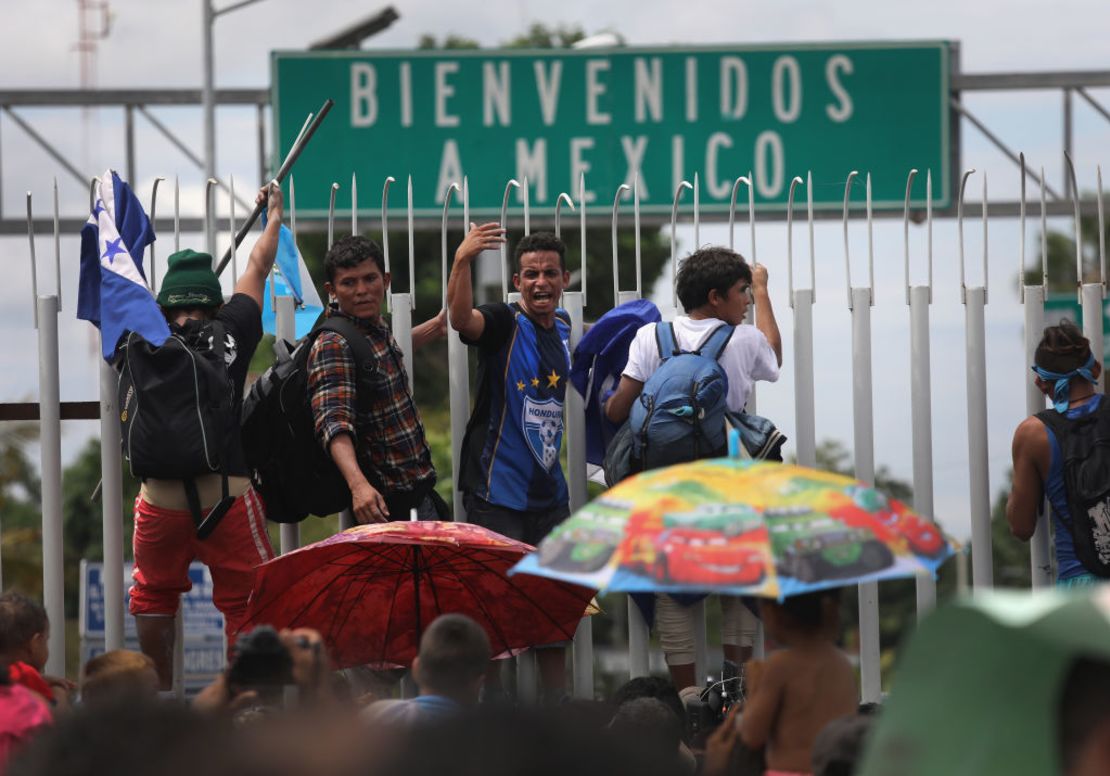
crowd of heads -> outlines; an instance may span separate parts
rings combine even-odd
[[[517,774],[600,776],[633,771],[642,776],[690,776],[697,772],[699,751],[706,737],[695,737],[683,700],[669,681],[657,676],[638,677],[622,685],[605,701],[569,700],[540,706],[516,705],[503,698],[479,703],[492,655],[488,636],[472,619],[456,613],[439,616],[424,630],[411,671],[421,695],[449,700],[452,712],[436,716],[370,713],[377,708],[394,709],[417,701],[358,696],[357,684],[344,672],[306,670],[295,646],[319,658],[319,646],[300,631],[287,632],[261,626],[240,637],[227,670],[189,704],[160,695],[153,662],[141,653],[119,649],[93,657],[83,667],[79,702],[65,713],[37,698],[43,717],[17,737],[12,729],[0,730],[0,772],[12,776],[79,775],[134,771],[163,776],[201,772],[217,776],[319,774],[323,776],[451,774],[494,776]],[[27,646],[49,631],[46,615],[39,603],[17,593],[0,595],[0,721],[13,705],[7,663],[39,654]],[[793,613],[800,623],[809,621],[807,610]]]
[[[666,679],[655,676],[633,678],[604,701],[574,701],[534,706],[511,704],[503,697],[479,703],[492,655],[489,636],[469,617],[451,613],[436,618],[423,632],[411,673],[421,695],[447,699],[453,712],[435,716],[373,713],[375,708],[394,708],[417,701],[360,697],[344,672],[306,672],[294,644],[319,654],[320,641],[262,626],[240,637],[227,670],[189,704],[161,696],[151,658],[123,648],[96,656],[83,666],[79,703],[65,713],[37,698],[43,717],[17,737],[11,729],[1,729],[0,773],[23,776],[141,773],[168,776],[202,773],[218,776],[320,774],[324,776],[454,774],[484,776],[636,773],[645,776],[695,775],[699,742],[692,734],[683,700]],[[0,595],[0,660],[3,664],[32,655],[27,646],[49,630],[42,606],[17,592]],[[0,721],[14,707],[6,668],[0,674]]]

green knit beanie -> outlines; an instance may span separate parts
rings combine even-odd
[[[162,280],[157,299],[158,304],[165,308],[196,307],[214,307],[222,304],[224,300],[219,280],[211,268],[212,258],[209,254],[186,249],[171,254],[168,259],[168,268]]]

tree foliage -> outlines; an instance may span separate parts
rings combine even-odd
[[[1038,241],[1038,249],[1033,265],[1026,268],[1024,282],[1028,285],[1042,285],[1042,256],[1047,256],[1047,262],[1048,292],[1075,292],[1077,283],[1076,260],[1076,244],[1073,232],[1067,233],[1050,230],[1044,236],[1045,251],[1039,248],[1042,241]],[[1098,220],[1096,216],[1080,216],[1081,248],[1080,252],[1083,282],[1099,282],[1099,235]]]
[[[586,37],[582,27],[578,25],[558,26],[553,28],[538,22],[533,22],[525,32],[502,44],[503,48],[529,48],[540,49],[567,48]]]
[[[41,493],[40,482],[36,469],[28,455],[27,447],[38,439],[38,427],[35,423],[10,422],[0,424],[0,553],[2,557],[3,581],[6,588],[14,587],[29,595],[41,596],[42,576],[41,553]]]
[[[420,37],[417,47],[424,50],[433,49],[476,49],[480,48],[480,44],[475,40],[450,33],[449,32],[441,41],[437,41],[436,36],[429,34],[425,34]]]
[[[534,48],[539,49],[568,48],[586,36],[581,26],[574,25],[550,27],[540,22],[533,22],[526,31],[500,44],[499,48]],[[431,49],[478,49],[482,47],[478,41],[449,32],[439,40],[434,34],[423,34],[418,40],[418,48],[426,50]]]

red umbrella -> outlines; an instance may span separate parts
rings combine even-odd
[[[246,628],[265,623],[278,628],[311,627],[321,632],[335,667],[368,664],[377,667],[407,667],[416,655],[422,630],[441,613],[458,612],[474,618],[487,632],[495,655],[571,639],[581,618],[589,612],[594,590],[573,584],[527,575],[508,577],[507,570],[535,548],[472,524],[428,521],[411,521],[358,526],[265,563],[258,568]]]

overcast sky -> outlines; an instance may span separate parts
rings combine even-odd
[[[480,3],[420,2],[396,3],[402,19],[372,41],[375,48],[411,48],[424,33],[461,35],[491,46],[510,38],[533,22],[581,26],[588,33],[616,29],[630,45],[802,42],[845,40],[946,39],[960,41],[964,72],[1105,69],[1106,4],[1094,0],[886,2],[707,2],[486,0]],[[960,303],[954,222],[936,224],[935,289],[932,311],[935,492],[937,517],[957,535],[968,534],[967,421],[964,360],[964,311]],[[104,88],[199,87],[201,76],[201,3],[196,0],[110,0],[113,18],[110,36],[98,46],[97,84]],[[873,310],[876,460],[910,480],[908,319],[902,275],[902,235],[900,222],[876,225],[876,304]],[[374,10],[373,5],[349,0],[265,0],[216,21],[217,86],[269,87],[269,51],[301,48]],[[1021,342],[1022,312],[1015,289],[1019,227],[1015,220],[995,220],[990,231],[990,299],[987,311],[991,493],[1003,486],[1012,427],[1025,415],[1023,385],[1027,378]],[[851,349],[840,225],[824,223],[817,228],[817,437],[838,439],[851,448]],[[37,0],[7,14],[0,30],[0,88],[75,88],[79,85],[77,4],[72,0]],[[1056,93],[968,95],[967,103],[1036,166],[1045,165],[1051,183],[1060,186],[1060,96]],[[0,354],[0,401],[20,400],[37,393],[26,240],[3,239],[12,279],[0,289],[0,320],[10,343]],[[34,191],[37,213],[47,213],[51,176],[58,175],[64,212],[79,213],[85,194],[5,116],[0,118],[4,216],[23,212],[25,190]],[[123,166],[119,111],[102,111],[83,122],[76,111],[22,111],[89,174]],[[757,259],[767,264],[787,355],[781,383],[759,390],[759,409],[794,437],[792,320],[785,285],[785,228],[781,223],[757,226]],[[78,241],[63,239],[62,397],[68,400],[96,398],[96,368],[88,325],[73,319]],[[140,120],[137,186],[146,201],[154,176],[182,175],[183,210],[199,208],[202,177],[188,161]],[[233,174],[242,190],[257,185],[253,109],[220,111],[219,171]],[[988,173],[992,198],[1017,196],[1018,177],[1015,168],[965,123],[963,164]],[[1076,157],[1081,185],[1091,189],[1108,133],[1105,124],[1086,106],[1076,103]],[[199,109],[183,108],[157,112],[197,151],[202,148]],[[855,285],[866,277],[866,231],[857,223],[851,231]],[[969,282],[981,284],[979,225],[968,230]],[[911,231],[916,283],[924,277],[924,230]],[[64,442],[69,455],[97,424],[68,424]],[[705,225],[701,242],[727,241],[727,229]],[[796,262],[806,256],[804,228],[795,234]],[[39,238],[39,258],[53,256],[49,239]],[[747,227],[738,227],[737,247],[749,246]],[[53,288],[53,271],[39,272],[45,288]],[[678,234],[687,250],[693,241],[686,226]],[[978,175],[970,186],[978,200]],[[1110,94],[1094,91],[1107,105]],[[1036,240],[1035,223],[1026,234]]]

